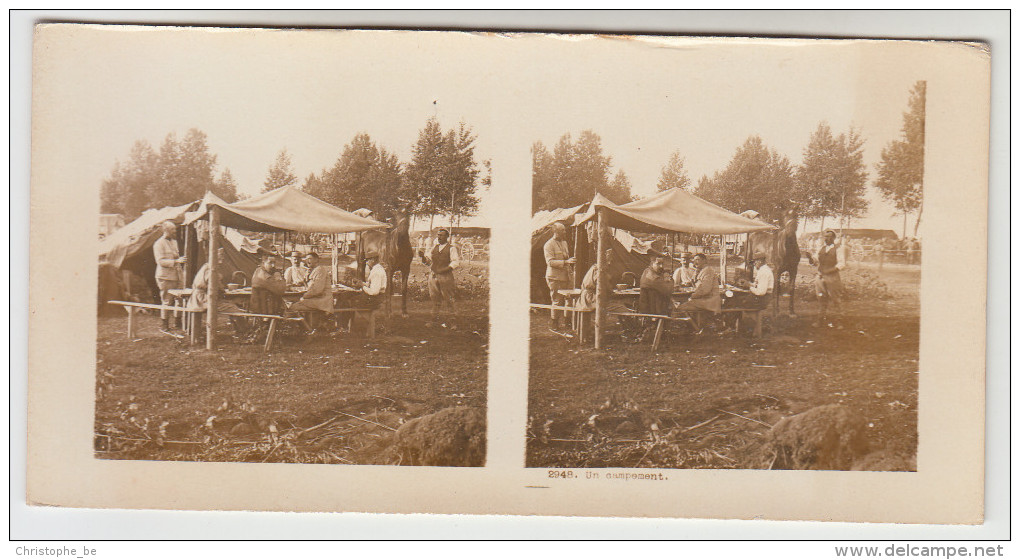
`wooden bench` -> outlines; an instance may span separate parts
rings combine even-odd
[[[691,321],[690,317],[674,317],[666,315],[631,312],[609,312],[610,315],[621,317],[637,317],[650,318],[656,321],[657,325],[652,344],[652,350],[657,351],[661,341],[661,337],[664,327],[666,321],[685,322]]]
[[[303,319],[299,317],[287,317],[278,315],[243,312],[220,312],[219,315],[231,317],[256,318],[269,319],[269,326],[266,341],[264,345],[264,349],[267,353],[270,350],[275,339],[277,325],[279,321],[294,322],[299,322]],[[192,327],[191,333],[192,341],[197,343],[197,328]]]
[[[737,325],[739,329],[739,325],[745,315],[749,315],[754,322],[753,336],[759,339],[762,335],[762,317],[767,308],[722,308],[720,312],[723,315],[740,313]]]
[[[352,326],[353,320],[359,317],[367,317],[366,337],[369,339],[374,339],[376,320],[375,322],[376,309],[362,308],[337,308],[331,313],[334,315],[341,313],[353,313],[354,315],[348,325],[348,330],[352,330]]]
[[[134,315],[136,309],[152,309],[154,310],[190,313],[204,311],[204,309],[191,309],[177,306],[123,301],[111,300],[106,303],[123,306],[128,314],[127,337],[133,339],[136,333]]]
[[[595,311],[591,309],[581,309],[570,306],[562,306],[546,304],[530,303],[531,309],[539,309],[558,310],[571,313],[571,321],[572,327],[578,334],[578,343],[584,343],[585,322],[589,315]]]

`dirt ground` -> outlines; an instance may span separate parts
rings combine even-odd
[[[430,325],[430,302],[416,297],[409,302],[410,317],[379,318],[375,340],[363,338],[363,325],[355,324],[354,333],[304,335],[296,330],[284,331],[271,352],[266,354],[260,346],[225,340],[214,353],[159,333],[159,316],[141,315],[136,340],[127,340],[125,315],[98,318],[95,454],[98,458],[175,460],[382,464],[409,464],[392,444],[397,430],[409,420],[453,407],[471,407],[485,413],[488,339],[488,298],[475,296],[458,302],[457,321]],[[487,281],[484,273],[476,271],[475,284]],[[468,293],[481,291],[476,284]]]
[[[813,269],[803,263],[799,273],[795,318],[785,314],[788,300],[783,300],[776,330],[766,321],[765,337],[755,340],[748,334],[692,334],[680,327],[668,331],[658,354],[652,354],[650,342],[625,341],[613,334],[605,351],[596,351],[550,330],[547,314],[532,312],[527,465],[531,467],[727,468],[760,469],[773,467],[777,455],[768,449],[769,428],[781,419],[823,405],[841,405],[864,420],[869,453],[853,465],[854,470],[916,470],[920,268],[916,267],[853,265],[843,275],[849,293],[835,327],[812,327],[819,310],[809,286]]]

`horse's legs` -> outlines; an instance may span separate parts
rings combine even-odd
[[[409,270],[405,271],[401,270],[401,313],[403,318],[408,318],[407,305],[407,296],[408,276]]]
[[[797,317],[794,309],[795,303],[795,299],[796,279],[798,266],[795,264],[790,270],[789,279],[790,277],[789,294],[790,299],[789,304],[789,315],[792,317]]]

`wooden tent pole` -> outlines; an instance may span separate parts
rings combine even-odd
[[[572,288],[576,289],[580,288],[581,281],[583,279],[579,273],[579,270],[582,265],[582,260],[579,259],[579,229],[583,226],[576,226],[572,228],[574,233],[573,242],[573,256],[575,259],[575,264],[572,270]]]
[[[184,255],[186,259],[184,266],[184,278],[180,285],[183,287],[189,287],[191,275],[190,273],[192,265],[191,250],[191,228],[186,225],[183,225],[185,238],[184,243]]]
[[[210,225],[209,245],[208,276],[207,287],[208,291],[207,306],[207,329],[206,346],[208,350],[213,350],[215,346],[215,341],[217,317],[218,293],[217,270],[217,256],[220,239],[220,219],[218,206],[212,206],[209,219]]]
[[[727,263],[726,255],[727,257],[727,244],[725,235],[720,235],[720,244],[721,248],[720,259],[720,276],[722,285],[725,286],[727,282],[727,274],[726,269]]]
[[[338,247],[337,242],[338,234],[334,233],[335,234],[330,234],[330,239],[332,243],[332,276],[334,283],[338,277],[339,279],[338,268]]]
[[[597,268],[595,314],[595,348],[600,349],[605,345],[603,340],[607,317],[608,291],[607,283],[608,279],[606,252],[609,246],[608,233],[609,235],[603,208],[597,208],[597,249],[596,264]]]

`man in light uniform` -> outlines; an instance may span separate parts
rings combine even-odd
[[[330,314],[334,310],[331,275],[326,266],[320,264],[318,255],[311,251],[305,258],[305,262],[309,270],[307,288],[301,299],[293,303],[288,310],[289,313],[302,312],[306,314],[302,316],[303,324],[310,334],[315,333],[323,314]]]
[[[155,276],[160,295],[162,305],[166,306],[173,305],[174,298],[168,293],[169,290],[183,288],[184,276],[181,266],[188,261],[186,257],[180,255],[179,247],[176,237],[176,225],[171,221],[166,221],[161,224],[163,235],[153,244],[153,252],[156,263],[156,271]],[[170,311],[161,308],[160,314],[163,330],[168,331],[171,327],[169,323]]]
[[[555,222],[552,227],[554,236],[544,244],[544,256],[547,266],[545,276],[550,295],[550,303],[554,306],[565,306],[565,296],[558,291],[570,288],[570,268],[576,261],[569,253],[569,248],[566,241],[566,227],[561,222]],[[551,309],[550,314],[553,328],[560,328],[560,318],[565,317],[565,311]]]
[[[695,289],[689,300],[678,307],[677,311],[685,311],[689,313],[698,333],[705,327],[708,313],[717,314],[721,311],[720,277],[718,273],[714,267],[708,266],[708,260],[706,255],[701,252],[694,256],[693,263],[697,271],[695,281]]]

